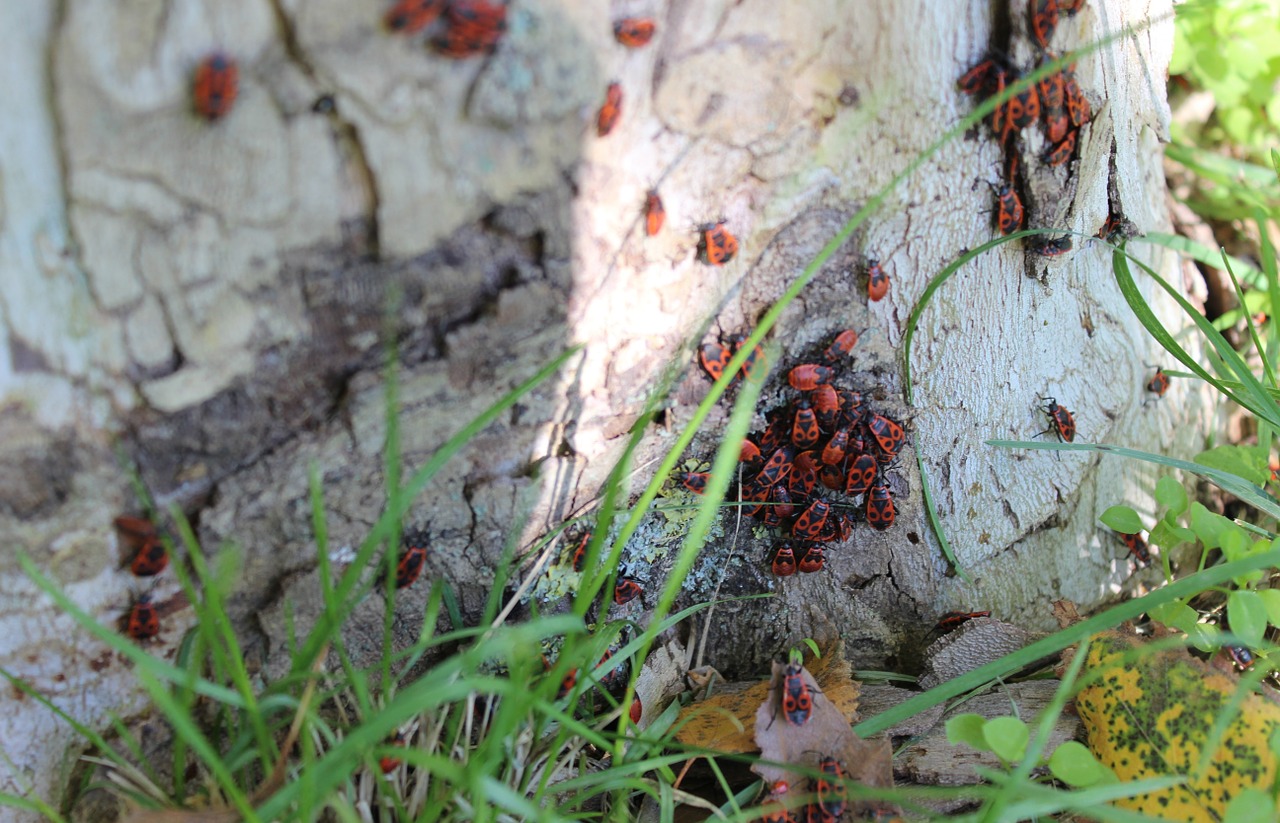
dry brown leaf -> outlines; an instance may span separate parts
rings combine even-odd
[[[1074,601],[1064,599],[1056,601],[1052,604],[1052,613],[1060,628],[1064,629],[1083,620]]]
[[[759,750],[754,738],[757,710],[769,698],[772,680],[753,682],[717,682],[712,685],[710,696],[682,708],[677,721],[680,730],[676,735],[676,740],[687,745],[712,748],[728,753],[749,753]],[[845,718],[845,726],[857,719],[859,685],[851,679],[851,667],[838,646],[813,663],[817,686]],[[705,684],[706,678],[700,678],[695,683]]]
[[[817,770],[821,757],[832,756],[842,765],[848,778],[864,785],[881,788],[893,786],[892,751],[888,739],[863,740],[852,731],[850,718],[831,698],[831,693],[841,694],[839,680],[832,689],[820,689],[818,681],[804,668],[799,674],[811,691],[812,709],[808,720],[801,726],[789,723],[781,710],[781,691],[787,667],[775,662],[767,698],[758,708],[755,719],[756,739],[763,760],[784,764],[800,765]],[[784,766],[756,763],[751,768],[771,786],[783,780],[791,791],[808,793],[814,790],[805,774]],[[856,704],[857,684],[848,679],[848,668],[846,663],[843,668],[850,699]]]

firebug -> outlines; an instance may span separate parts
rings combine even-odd
[[[936,627],[936,631],[943,634],[947,633],[957,628],[969,620],[980,617],[989,617],[991,612],[988,610],[984,611],[964,612],[956,611],[948,612],[941,616]]]
[[[849,427],[844,427],[835,431],[823,449],[821,457],[823,463],[832,466],[838,465],[844,461],[849,439]]]
[[[867,260],[867,273],[868,281],[867,288],[869,301],[877,302],[885,297],[889,289],[890,283],[889,277],[880,264],[874,257]]]
[[[791,724],[797,726],[803,726],[810,718],[813,706],[811,693],[803,675],[803,667],[792,662],[785,668],[781,697],[782,708],[785,719]]]
[[[774,504],[771,509],[777,513],[778,517],[783,519],[791,517],[795,512],[795,505],[792,497],[786,485],[781,483],[774,486],[771,493]]]
[[[660,232],[665,221],[665,209],[662,201],[656,190],[650,190],[646,195],[646,200],[644,210],[646,233],[650,237],[655,236]]]
[[[1123,533],[1119,535],[1131,554],[1141,567],[1150,565],[1152,561],[1152,557],[1147,543],[1140,533],[1125,534]]]
[[[771,566],[772,573],[776,576],[781,577],[793,575],[796,571],[796,560],[793,548],[790,544],[785,543],[778,546],[775,551]]]
[[[839,393],[829,384],[820,384],[810,393],[810,401],[813,405],[819,423],[822,428],[829,430],[837,427],[841,403]]]
[[[756,505],[744,505],[742,511],[745,516],[752,517],[758,515],[771,495],[772,485],[764,479],[758,477],[740,488],[740,497],[743,503]]]
[[[785,407],[780,407],[765,414],[768,423],[759,443],[762,453],[768,454],[785,443],[789,433],[787,429],[791,421],[787,419]]]
[[[1047,257],[1053,257],[1062,255],[1072,250],[1073,244],[1070,234],[1057,238],[1051,238],[1046,235],[1037,235],[1027,239],[1027,249],[1036,254]]]
[[[400,0],[384,15],[384,22],[388,29],[406,34],[414,34],[426,28],[445,10],[446,0]]]
[[[150,519],[126,515],[122,515],[114,519],[114,525],[124,545],[135,551],[130,567],[134,576],[145,577],[155,576],[167,568],[169,560],[167,551],[159,532]]]
[[[883,416],[877,414],[872,417],[867,427],[883,455],[888,458],[896,456],[900,451],[904,437],[903,429],[899,424]]]
[[[754,372],[759,369],[762,377],[766,363],[766,359],[763,347],[757,344],[745,360],[741,368],[741,376],[751,378]],[[727,341],[735,354],[742,348],[748,338],[747,334],[734,334]]]
[[[592,532],[588,531],[582,537],[573,555],[572,562],[573,568],[575,572],[583,572],[588,544],[592,536]]]
[[[792,528],[792,533],[795,537],[812,539],[821,533],[831,510],[830,504],[820,498],[813,500],[810,504],[797,518]]]
[[[633,724],[638,725],[643,715],[643,705],[639,696],[635,696],[629,710],[629,718]]]
[[[718,343],[705,343],[699,350],[699,360],[705,372],[714,380],[718,380],[723,374],[726,367],[732,358],[733,352],[725,346]]]
[[[570,668],[562,680],[557,693],[557,699],[562,699],[568,695],[576,685],[578,672],[577,668]]]
[[[825,464],[819,468],[818,477],[819,482],[825,487],[833,491],[843,492],[845,487],[845,477],[842,465]]]
[[[388,755],[386,755],[379,759],[379,767],[383,774],[388,774],[398,768],[402,761],[398,758]],[[402,747],[406,745],[406,740],[403,734],[397,731],[388,742],[388,745],[393,746]]]
[[[1040,117],[1040,110],[1039,97],[1035,85],[1030,85],[1017,93],[1005,103],[1005,118],[1003,131],[1001,135],[1002,140],[1020,129],[1026,128],[1034,124]]]
[[[643,594],[643,589],[636,581],[626,578],[622,578],[617,581],[614,596],[614,600],[617,605],[623,605],[630,602]]]
[[[786,478],[787,474],[791,471],[796,452],[791,446],[784,446],[777,449],[770,457],[756,479],[771,487]]]
[[[799,449],[807,449],[816,445],[820,439],[821,434],[816,415],[808,401],[801,400],[796,403],[796,409],[791,437],[792,443]]]
[[[824,817],[829,817],[833,821],[838,820],[844,813],[846,806],[846,788],[841,781],[844,777],[843,769],[835,757],[825,756],[820,759],[819,768],[824,776],[814,781],[819,804],[824,812]]]
[[[846,329],[838,334],[824,352],[823,356],[825,361],[834,365],[842,361],[851,354],[859,339],[858,332],[852,329]]]
[[[506,5],[485,0],[450,0],[446,6],[445,19],[447,26],[443,34],[433,40],[432,45],[440,55],[452,58],[461,59],[493,52],[506,29]]]
[[[1075,153],[1078,136],[1078,129],[1070,129],[1063,140],[1056,145],[1050,147],[1043,157],[1044,162],[1051,167],[1065,164],[1071,160]]]
[[[876,530],[883,531],[891,527],[895,521],[896,513],[892,498],[888,487],[883,478],[877,477],[866,497],[865,506],[866,521]]]
[[[763,464],[763,457],[760,449],[754,442],[749,439],[744,438],[740,449],[739,462],[746,464],[747,471],[758,470]]]
[[[795,498],[803,500],[808,498],[817,482],[819,468],[814,451],[805,451],[795,455],[788,485],[789,490]]]
[[[1065,79],[1065,87],[1067,106],[1072,124],[1078,127],[1089,121],[1091,117],[1091,107],[1081,88],[1073,75],[1068,74]]]
[[[1055,431],[1062,442],[1073,442],[1076,432],[1076,425],[1073,414],[1065,407],[1058,404],[1054,397],[1043,398],[1046,402],[1042,409],[1049,417],[1052,428],[1040,434]]]
[[[623,92],[620,83],[612,82],[607,86],[605,101],[599,110],[597,117],[597,133],[599,137],[604,137],[611,133],[620,118],[623,99]]]
[[[169,560],[168,553],[164,544],[158,535],[148,538],[138,550],[131,563],[130,569],[134,575],[140,577],[150,577],[161,573],[168,565]]]
[[[863,453],[854,457],[848,470],[845,491],[847,495],[854,496],[867,493],[875,482],[878,469],[878,464],[872,455]]]
[[[403,551],[397,563],[395,581],[396,588],[400,589],[412,585],[419,577],[425,564],[426,548],[420,541],[405,546]]]
[[[148,596],[144,595],[136,600],[132,605],[125,619],[125,631],[128,636],[136,640],[145,640],[155,637],[159,632],[160,628],[158,611]]]
[[[677,475],[679,482],[688,490],[696,494],[700,495],[704,493],[709,479],[709,474],[705,472],[682,472]]]
[[[957,88],[963,93],[972,95],[980,93],[990,88],[996,66],[994,59],[986,58],[968,70],[957,82]]]
[[[841,420],[844,425],[855,426],[862,421],[864,414],[862,407],[862,397],[860,392],[842,389],[837,392],[840,401],[841,413]],[[853,439],[851,435],[851,445]]]
[[[1008,183],[1003,183],[995,192],[997,200],[997,224],[1001,233],[1007,235],[1021,229],[1025,212],[1020,198],[1015,189]]]
[[[716,266],[724,265],[732,260],[738,251],[738,242],[735,236],[724,227],[726,221],[722,220],[715,223],[704,224],[698,228],[699,238],[697,259],[705,264]]]
[[[798,570],[802,573],[815,573],[821,571],[824,566],[825,561],[823,548],[819,545],[811,544],[804,549],[803,555],[799,558],[797,566]]]
[[[834,375],[834,371],[828,367],[812,364],[803,364],[793,368],[788,375],[788,381],[792,388],[803,391],[813,391],[819,384],[829,383]]]
[[[193,93],[194,109],[198,115],[209,121],[215,121],[223,117],[231,110],[238,93],[238,66],[235,60],[220,52],[216,52],[205,57],[198,65],[194,76]]]
[[[1159,397],[1163,397],[1169,387],[1170,382],[1168,376],[1163,372],[1162,368],[1157,367],[1155,375],[1145,384],[1146,391],[1156,394]]]
[[[639,48],[649,43],[655,33],[656,27],[655,20],[648,18],[624,18],[615,22],[613,26],[615,40],[628,48]]]
[[[1059,20],[1059,11],[1058,0],[1035,0],[1032,10],[1032,31],[1035,38],[1042,49],[1048,49],[1050,40],[1055,30]]]

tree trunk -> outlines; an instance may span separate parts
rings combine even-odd
[[[666,4],[652,45],[629,51],[613,41],[608,5],[582,0],[512,0],[504,42],[485,59],[449,60],[382,28],[383,0],[170,0],[166,5],[73,0],[2,5],[4,111],[0,324],[0,532],[102,622],[114,621],[146,584],[122,569],[111,518],[137,509],[118,443],[160,504],[178,503],[194,521],[207,552],[234,540],[246,561],[232,606],[257,664],[270,673],[285,667],[285,607],[303,621],[319,607],[306,471],[320,468],[334,547],[358,545],[385,505],[382,334],[390,327],[397,342],[404,466],[416,469],[450,436],[572,343],[584,352],[471,443],[419,498],[406,525],[430,532],[427,574],[450,579],[469,618],[478,614],[513,523],[525,545],[592,501],[667,363],[686,369],[665,421],[680,426],[707,390],[690,346],[711,317],[724,332],[746,331],[858,208],[973,108],[953,81],[997,42],[1024,71],[1035,67],[1024,0],[969,4],[903,0],[707,0]],[[946,532],[974,586],[950,576],[924,513],[914,459],[895,471],[899,523],[886,533],[859,528],[850,545],[829,553],[827,572],[775,580],[763,559],[771,541],[731,530],[706,547],[687,589],[689,601],[772,590],[777,597],[719,606],[712,616],[705,657],[730,675],[766,672],[768,659],[804,637],[841,638],[856,666],[909,666],[919,637],[942,610],[980,607],[1030,627],[1047,626],[1053,597],[1100,604],[1131,574],[1122,546],[1096,527],[1100,510],[1119,501],[1150,509],[1151,474],[1114,460],[990,449],[988,438],[1029,438],[1045,427],[1037,395],[1053,396],[1075,412],[1081,439],[1187,454],[1199,444],[1201,398],[1178,384],[1161,405],[1143,407],[1144,363],[1160,358],[1116,290],[1107,246],[1078,236],[1070,253],[1046,259],[1014,241],[974,259],[933,296],[910,351],[915,405],[903,402],[902,345],[906,320],[930,279],[960,254],[992,237],[991,189],[1004,172],[1000,148],[985,124],[948,143],[901,184],[783,315],[772,336],[785,365],[843,328],[865,329],[851,377],[878,412],[909,421],[909,448],[922,456]],[[1054,170],[1040,163],[1042,131],[1024,129],[1019,146],[1030,225],[1094,234],[1115,205],[1143,232],[1166,226],[1160,144],[1169,126],[1164,81],[1172,40],[1169,3],[1090,0],[1081,15],[1063,18],[1052,44],[1061,54],[1128,26],[1145,27],[1079,59],[1077,75],[1095,111],[1074,162]],[[11,551],[0,555],[5,667],[92,728],[144,710],[128,668],[36,593]],[[1,790],[56,798],[67,773],[75,734],[33,701],[11,690],[0,713]],[[190,75],[201,56],[217,49],[240,61],[240,94],[230,114],[211,124],[191,114]],[[694,226],[724,218],[742,248],[723,268],[696,262]],[[152,592],[168,609],[155,653],[170,658],[191,621],[168,574]],[[373,597],[359,607],[347,637],[359,663],[376,656],[383,601]],[[621,122],[599,138],[593,118],[610,80],[625,90]],[[639,211],[649,188],[660,190],[669,218],[658,237],[645,237]],[[870,305],[859,273],[876,256],[893,279],[888,297]],[[1174,257],[1132,244],[1156,270],[1180,283]],[[398,599],[408,643],[425,586]],[[722,415],[705,426],[689,457],[710,457]],[[666,566],[631,556],[633,569],[657,586]],[[651,430],[638,462],[663,453],[670,436]],[[1161,317],[1178,326],[1175,309],[1140,279]],[[762,409],[784,398],[780,372],[766,388]]]

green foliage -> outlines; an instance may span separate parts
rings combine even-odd
[[[1182,75],[1195,86],[1211,93],[1215,102],[1212,119],[1196,134],[1188,135],[1203,145],[1228,142],[1257,151],[1273,145],[1280,123],[1280,96],[1275,95],[1275,87],[1280,78],[1280,5],[1258,0],[1219,0],[1215,2],[1191,2],[1179,7],[1175,24],[1175,46],[1170,68],[1170,75]]]
[[[1018,718],[1007,716],[988,719],[981,715],[968,713],[954,716],[946,722],[947,741],[954,745],[964,744],[979,751],[987,751],[996,755],[1006,766],[1022,759],[1026,752],[1031,733],[1027,724]],[[1051,755],[1043,761],[1054,777],[1075,788],[1087,787],[1108,779],[1114,781],[1114,775],[1094,757],[1087,747],[1075,741],[1067,741],[1057,747]]]

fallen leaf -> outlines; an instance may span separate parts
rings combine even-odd
[[[687,745],[712,748],[728,753],[751,753],[759,750],[754,737],[757,712],[762,703],[769,698],[772,680],[753,682],[720,682],[704,675],[694,678],[691,671],[691,679],[701,687],[711,681],[710,696],[684,707],[678,715],[676,740]],[[843,655],[841,647],[837,646],[815,661],[814,666],[817,687],[842,715],[846,726],[857,720],[859,685],[851,679],[851,667]]]
[[[1085,729],[1087,743],[1095,756],[1125,782],[1163,776],[1186,776],[1189,782],[1161,791],[1116,801],[1116,805],[1162,818],[1192,822],[1224,820],[1228,802],[1248,788],[1271,789],[1278,767],[1269,745],[1270,736],[1280,727],[1280,707],[1254,693],[1246,695],[1202,774],[1195,773],[1219,713],[1240,687],[1238,679],[1215,671],[1183,649],[1149,650],[1138,638],[1113,631],[1093,636],[1081,676],[1088,685],[1076,697],[1076,707]]]
[[[769,787],[784,781],[792,792],[816,792],[805,773],[793,770],[794,765],[816,770],[822,757],[833,757],[840,763],[848,779],[864,785],[883,788],[893,786],[892,751],[888,739],[863,740],[852,731],[850,717],[831,699],[830,692],[839,692],[840,680],[834,679],[836,687],[828,691],[804,668],[799,675],[811,691],[812,709],[807,721],[799,725],[790,722],[781,709],[781,695],[787,666],[775,663],[766,699],[759,705],[755,717],[755,739],[760,749],[762,761],[752,765],[752,770],[761,776]],[[855,691],[851,698],[856,705],[856,683],[846,679],[847,687]],[[851,803],[850,808],[857,812],[861,804]]]

